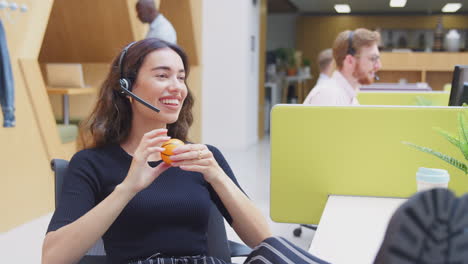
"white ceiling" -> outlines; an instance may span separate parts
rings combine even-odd
[[[335,4],[349,4],[351,8],[351,13],[393,13],[397,14],[408,13],[418,13],[425,14],[440,13],[443,6],[447,3],[462,3],[462,6],[460,10],[453,14],[462,13],[468,13],[468,0],[407,0],[407,5],[403,8],[391,8],[389,5],[390,0],[288,0],[298,8],[298,12],[303,13],[309,13],[336,14],[334,7]]]

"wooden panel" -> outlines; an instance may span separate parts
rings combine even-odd
[[[14,227],[36,218],[53,210],[53,182],[48,157],[53,150],[49,148],[44,136],[45,129],[39,125],[43,120],[36,115],[36,110],[43,111],[49,106],[47,97],[32,97],[29,93],[42,84],[42,79],[38,66],[30,68],[32,74],[29,80],[19,64],[19,58],[36,60],[53,1],[19,0],[18,4],[26,4],[29,8],[28,12],[22,13],[15,11],[5,10],[10,16],[11,21],[7,20],[2,20],[8,43],[15,86],[16,127],[8,128],[0,127],[0,163],[2,170],[0,174],[0,209],[2,216],[0,223],[0,233],[5,232]],[[28,86],[36,81],[38,85]],[[43,105],[39,109],[35,107],[39,105]],[[3,124],[3,115],[0,120]],[[51,117],[50,107],[48,113]]]
[[[22,73],[26,82],[26,90],[30,101],[34,109],[34,116],[38,123],[40,129],[40,133],[48,154],[47,159],[50,160],[53,158],[61,158],[63,156],[60,150],[61,146],[60,139],[54,118],[51,109],[39,66],[39,65],[36,59],[22,59],[20,62]]]
[[[379,78],[380,78],[379,82],[384,83],[396,83],[400,82],[401,79],[406,79],[406,82],[411,83],[421,82],[421,72],[419,71],[380,71],[378,74]]]
[[[468,53],[464,52],[462,53],[440,52],[427,53],[423,52],[406,52],[402,53],[392,52],[381,52],[382,70],[420,70],[443,71],[453,71],[455,64],[468,64]]]
[[[27,93],[25,84],[18,63],[12,64],[15,81],[16,121],[16,127],[12,128],[6,128],[0,127],[0,162],[2,170],[0,174],[0,210],[2,213],[2,219],[0,222],[0,233],[5,232],[10,229],[49,212],[53,210],[53,184],[52,177],[49,165],[47,147],[40,129],[35,115],[33,106]]]
[[[196,46],[200,44],[201,35],[195,34],[194,25],[193,23],[194,19],[192,12],[193,12],[194,3],[188,0],[181,0],[177,1],[171,0],[161,0],[160,5],[160,12],[171,22],[175,29],[177,33],[177,44],[181,46],[188,55],[191,65],[199,65],[199,58]],[[196,19],[201,19],[201,17],[196,17]]]
[[[424,53],[418,53],[414,52],[410,53],[402,53],[382,52],[381,56],[383,67],[379,74],[381,78],[380,82],[393,82],[397,79],[407,77],[401,77],[397,78],[394,76],[405,76],[405,71],[409,71],[408,75],[415,76],[414,71],[418,71],[421,76],[420,78],[416,80],[411,76],[411,81],[407,78],[409,82],[419,81],[427,82],[433,90],[442,90],[444,85],[451,82],[453,69],[456,64],[468,64],[468,53],[452,53],[446,52]]]
[[[446,71],[442,72],[438,71],[430,71],[426,72],[426,82],[431,86],[433,90],[443,90],[445,84],[451,84],[452,80],[453,71]]]
[[[49,94],[68,95],[80,95],[91,94],[95,94],[97,93],[97,89],[93,87],[94,88],[62,88],[54,87],[52,88],[48,87],[47,89],[47,93]]]
[[[40,62],[110,62],[121,49],[126,44],[134,40],[132,29],[129,18],[129,6],[125,0],[82,0],[78,1],[60,0],[55,0],[39,58]]]

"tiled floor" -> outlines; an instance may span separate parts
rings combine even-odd
[[[221,150],[230,164],[240,184],[248,195],[261,210],[267,218],[271,226],[274,235],[282,236],[303,248],[307,250],[309,248],[314,232],[304,228],[300,238],[293,237],[292,231],[299,225],[276,223],[269,218],[269,189],[270,180],[269,176],[270,162],[270,151],[269,138],[267,137],[251,148],[241,151],[232,151],[221,149]],[[6,233],[0,234],[0,255],[2,259],[2,263],[19,263],[18,260],[22,263],[35,264],[40,264],[41,249],[44,233],[51,215],[52,214],[48,214],[22,226],[16,228]],[[240,242],[240,240],[231,228],[227,227],[228,237],[232,240]]]

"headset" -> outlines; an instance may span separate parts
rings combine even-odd
[[[123,50],[120,56],[118,64],[118,67],[120,71],[120,77],[119,81],[122,95],[123,94],[125,94],[133,98],[137,101],[154,111],[158,113],[160,112],[160,109],[159,109],[147,102],[140,98],[130,90],[132,90],[132,80],[129,79],[124,76],[124,62],[126,54],[129,48],[135,44],[137,42],[133,42],[129,44],[123,49]]]
[[[354,31],[350,31],[348,38],[348,47],[347,54],[349,54],[353,56],[354,56],[356,52],[352,45],[353,35],[354,35]]]

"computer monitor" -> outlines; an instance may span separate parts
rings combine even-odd
[[[468,104],[468,65],[456,65],[454,70],[451,90],[449,102],[449,106],[462,106],[464,102]]]

